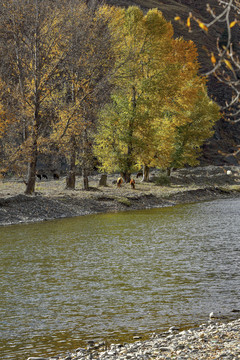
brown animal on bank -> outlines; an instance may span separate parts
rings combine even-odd
[[[135,189],[135,181],[136,180],[132,179],[130,181],[131,188],[134,189]]]
[[[119,177],[117,180],[117,187],[120,188],[122,183],[123,183],[123,181],[122,177]]]

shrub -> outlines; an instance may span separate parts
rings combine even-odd
[[[162,174],[163,175],[160,175],[156,177],[155,177],[153,181],[154,181],[155,185],[160,186],[170,186],[171,182],[170,177],[166,175]]]

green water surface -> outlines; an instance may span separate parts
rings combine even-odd
[[[146,336],[153,331],[164,331],[173,325],[181,327],[193,326],[202,322],[206,322],[211,311],[219,310],[224,314],[231,314],[232,309],[240,309],[240,199],[234,199],[179,206],[170,208],[89,216],[25,225],[0,227],[0,244],[1,248],[0,261],[0,346],[2,354],[1,359],[23,360],[30,356],[48,356],[66,352],[85,345],[88,340],[131,341],[134,335]]]

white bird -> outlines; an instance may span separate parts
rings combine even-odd
[[[213,312],[212,311],[209,315],[210,320],[211,319],[215,317]]]

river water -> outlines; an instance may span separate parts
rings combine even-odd
[[[232,199],[186,205],[152,210],[95,215],[34,224],[0,227],[1,252],[0,257],[0,339],[1,359],[23,360],[30,356],[48,356],[66,352],[85,345],[88,340],[130,341],[135,334],[145,336],[154,331],[163,331],[173,325],[183,328],[206,322],[211,311],[220,310],[223,315],[231,315],[233,310],[240,310],[240,199]]]

